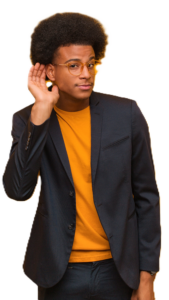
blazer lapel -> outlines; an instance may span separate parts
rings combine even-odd
[[[100,147],[101,134],[102,116],[103,108],[102,110],[99,104],[99,100],[95,92],[93,90],[89,98],[89,102],[91,115],[91,165],[92,181],[92,185],[94,185],[94,181],[97,167],[99,153]],[[53,109],[52,113],[51,114],[49,128],[49,132],[53,141],[54,145],[59,156],[63,166],[66,172],[73,187],[74,189],[74,184],[70,166],[68,157],[67,153],[62,134],[59,123],[55,110]]]

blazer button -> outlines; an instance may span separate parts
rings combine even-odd
[[[74,226],[74,224],[70,224],[68,227],[68,229],[72,230]]]
[[[28,148],[28,146],[26,146],[25,150],[29,149]]]
[[[74,191],[70,191],[69,194],[72,198],[74,195]]]

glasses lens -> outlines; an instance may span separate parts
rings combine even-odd
[[[72,75],[79,75],[81,72],[81,63],[79,62],[71,62],[68,66],[69,70]]]
[[[68,69],[69,67],[69,72],[73,75],[80,75],[82,70],[82,63],[80,62],[71,62],[70,64],[69,62]],[[94,75],[95,74],[99,71],[96,69],[98,62],[94,60],[93,60],[89,62],[88,61],[87,67],[88,65],[88,69],[90,73],[90,74]]]
[[[94,74],[96,74],[96,64],[95,60],[93,60],[88,63],[88,68],[89,72],[93,75]]]

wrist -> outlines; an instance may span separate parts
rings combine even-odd
[[[151,275],[149,271],[140,271],[140,281],[146,281],[144,282],[149,281],[153,281],[155,278],[155,274],[153,275]]]
[[[32,106],[31,115],[31,119],[30,119],[32,123],[36,125],[40,125],[46,121],[50,116],[53,108],[53,105],[46,103],[38,102],[34,102],[36,103]]]

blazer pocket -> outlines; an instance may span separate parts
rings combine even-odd
[[[103,147],[102,146],[102,150],[104,150],[108,148],[121,143],[129,138],[129,135],[123,137],[119,139],[118,139],[115,141]]]

